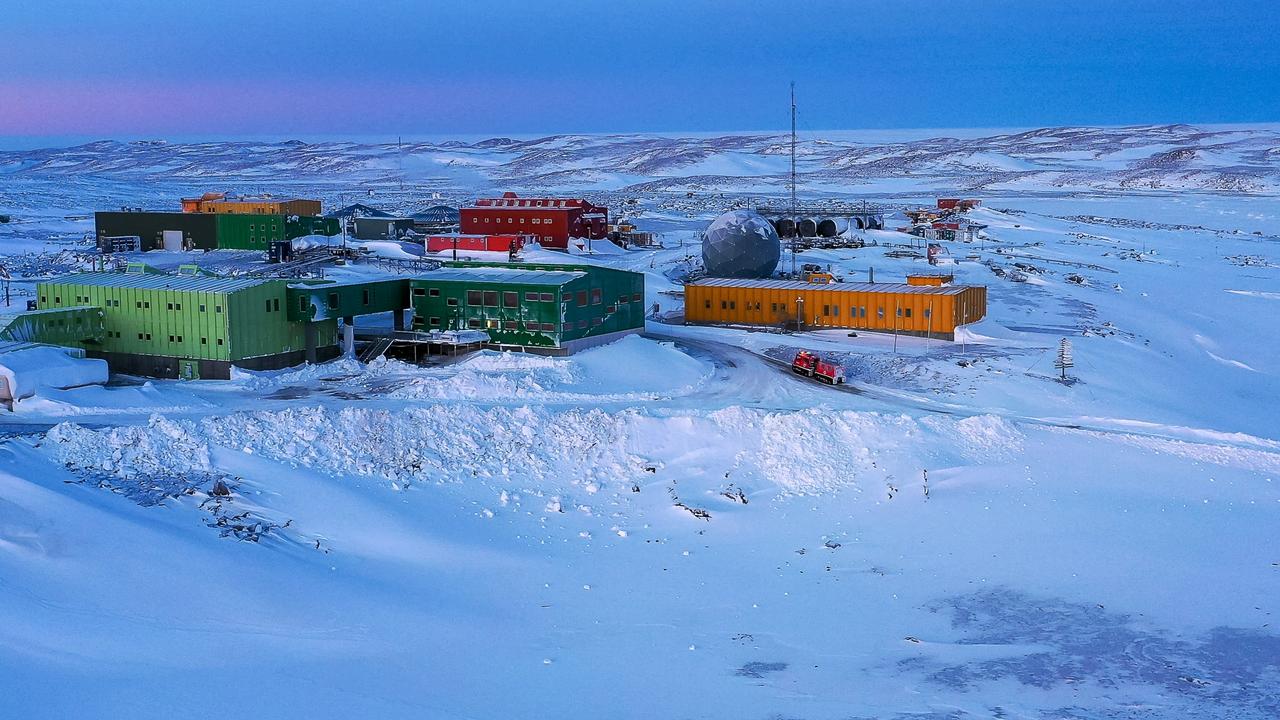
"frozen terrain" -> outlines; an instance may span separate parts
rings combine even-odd
[[[865,232],[866,248],[801,253],[850,280],[897,280],[910,271],[953,271],[958,282],[989,286],[989,316],[950,342],[835,330],[789,334],[680,325],[679,275],[698,254],[698,231],[720,211],[784,191],[783,137],[566,136],[406,145],[266,143],[104,143],[0,155],[0,251],[15,305],[27,300],[37,278],[88,266],[92,210],[124,205],[176,209],[176,197],[209,189],[314,194],[331,206],[358,201],[402,212],[500,190],[582,192],[663,235],[665,249],[577,256],[646,273],[647,301],[662,307],[643,335],[561,359],[487,352],[421,367],[395,360],[352,360],[195,384],[119,377],[106,387],[43,391],[0,418],[0,717],[97,717],[660,718],[950,720],[1021,718],[1157,720],[1280,717],[1280,201],[1280,136],[1275,129],[1165,126],[941,134],[902,140],[849,132],[804,138],[803,195],[871,201],[894,210],[930,203],[937,194],[982,197],[980,241],[948,244],[942,267],[885,252],[911,249],[913,238],[891,231]],[[842,358],[851,384],[840,391],[792,376],[783,365],[799,347]],[[148,262],[235,269],[254,258],[218,251],[207,255],[148,253]],[[1063,383],[1052,363],[1060,338],[1072,340],[1076,363]],[[340,277],[396,271],[372,261],[334,271]]]

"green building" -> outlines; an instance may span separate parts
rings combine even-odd
[[[172,378],[229,378],[232,365],[252,369],[278,369],[310,360],[327,359],[338,355],[337,321],[331,320],[299,322],[289,320],[287,284],[285,280],[143,273],[94,272],[69,275],[37,284],[38,312],[69,308],[101,310],[100,326],[84,315],[85,327],[101,327],[97,335],[88,332],[68,338],[65,327],[56,327],[62,334],[38,337],[42,341],[83,348],[88,356],[106,359],[113,372]]]
[[[264,214],[249,214],[120,211],[95,213],[96,232],[101,246],[101,239],[107,237],[137,236],[141,239],[140,250],[177,249],[207,250],[230,249],[269,250],[272,242],[312,235],[336,236],[341,232],[339,220],[333,218]]]
[[[485,263],[449,263],[445,268],[409,280],[414,329],[422,331],[475,329],[487,331],[493,345],[561,355],[612,340],[644,329],[645,306],[643,274],[585,264]]]

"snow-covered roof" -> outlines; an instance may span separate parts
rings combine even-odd
[[[204,276],[185,276],[155,273],[86,272],[61,276],[42,281],[41,284],[60,283],[107,287],[207,292],[223,293],[237,291],[261,285],[273,280],[262,278],[252,278]]]
[[[791,280],[759,280],[724,278],[705,278],[686,285],[695,286],[756,288],[782,290],[815,290],[837,292],[872,292],[906,294],[945,295],[959,294],[971,286],[958,285],[946,286],[919,286],[902,283],[888,283],[850,282],[822,284]]]
[[[414,279],[421,281],[472,282],[505,283],[510,284],[562,285],[586,276],[586,271],[554,271],[511,269],[488,267],[470,269],[444,269],[427,273]]]

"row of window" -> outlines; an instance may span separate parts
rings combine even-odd
[[[822,305],[822,316],[840,317],[841,307],[837,305]],[[850,306],[850,318],[867,318],[867,306]],[[736,310],[736,300],[720,300],[720,310]],[[771,313],[787,313],[787,303],[771,303]],[[896,312],[897,317],[911,318],[913,314],[912,308],[897,307]],[[749,311],[754,310],[761,311],[761,303],[757,302],[753,303],[747,302],[743,309]],[[877,317],[882,320],[885,316],[885,308],[881,305],[877,310]],[[704,302],[704,309],[712,309],[712,301],[707,298]],[[931,309],[925,309],[923,315],[926,319],[931,317]]]
[[[90,296],[75,296],[75,305],[85,305],[92,304]],[[181,311],[183,305],[179,302],[168,302],[165,308],[169,311]],[[103,307],[120,307],[120,299],[106,299]],[[150,301],[135,301],[135,309],[151,309]],[[61,305],[61,296],[54,296],[53,305]],[[40,304],[47,304],[49,298],[43,294],[40,298]],[[206,304],[199,304],[198,309],[201,313],[206,312]],[[222,305],[215,305],[215,313],[222,313]],[[276,309],[278,310],[278,300]]]
[[[553,224],[554,218],[538,218],[528,218],[531,224]],[[491,222],[498,224],[502,224],[504,218],[495,218],[485,217],[483,221],[487,224]],[[507,224],[513,224],[516,219],[509,217],[505,219]],[[526,224],[526,218],[522,216],[519,220],[519,224]]]
[[[184,336],[181,335],[168,335],[168,343],[184,343]],[[152,341],[152,334],[148,332],[138,332],[137,339],[139,340]],[[208,338],[202,336],[200,340],[201,345],[208,345]],[[221,346],[225,343],[223,338],[216,338],[216,345]],[[118,331],[113,334],[108,332],[108,336],[118,338],[122,337]]]
[[[466,290],[466,305],[476,307],[494,307],[515,308],[519,307],[519,293],[512,291],[494,291]],[[595,288],[588,291],[568,292],[562,293],[561,300],[566,303],[575,301],[578,307],[603,304],[603,294],[601,289]],[[554,293],[529,291],[524,294],[524,302],[555,302]],[[413,288],[412,295],[419,296],[439,297],[441,293],[439,288]],[[624,294],[618,297],[618,304],[643,301],[642,293],[634,293],[629,296]],[[454,307],[458,304],[456,298],[447,298],[447,304]],[[336,293],[331,298],[331,306],[336,307]],[[608,312],[614,312],[617,308],[609,305]]]

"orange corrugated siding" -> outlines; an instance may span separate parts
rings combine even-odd
[[[778,288],[690,284],[685,286],[685,318],[687,322],[762,325],[780,325],[794,320],[798,308],[803,307],[803,322],[805,326],[927,333],[952,334],[956,326],[981,319],[986,313],[986,288],[978,286],[959,287],[949,294],[910,292],[841,290],[839,285],[817,285],[801,288]]]

